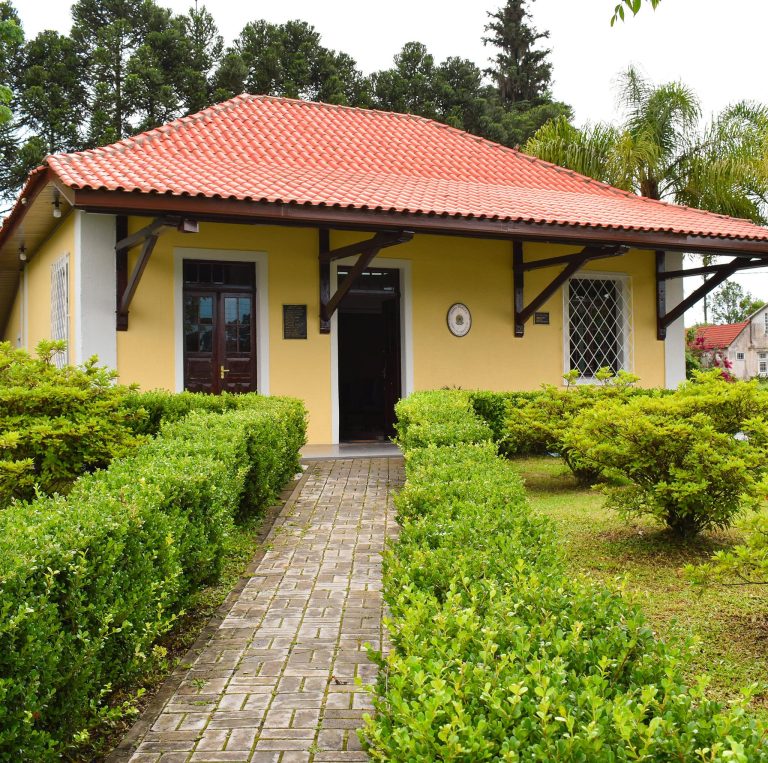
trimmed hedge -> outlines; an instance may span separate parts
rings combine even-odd
[[[762,728],[738,706],[727,710],[706,698],[702,687],[687,688],[681,679],[681,657],[656,639],[637,608],[607,588],[567,576],[550,522],[529,512],[520,479],[489,443],[461,442],[445,446],[446,421],[427,422],[431,412],[448,412],[441,393],[421,393],[398,404],[400,442],[406,450],[407,483],[397,499],[401,533],[385,559],[384,597],[391,611],[390,632],[394,649],[379,661],[374,717],[367,719],[363,736],[372,760],[517,761],[768,761]],[[472,433],[474,412],[456,405],[454,431]],[[418,438],[409,430],[417,422]]]
[[[127,458],[113,462],[109,469],[79,479],[68,497],[45,498],[29,504],[18,503],[0,514],[0,760],[57,760],[78,733],[93,723],[102,708],[104,696],[144,671],[155,640],[171,627],[191,590],[217,575],[223,543],[238,511],[257,511],[274,498],[285,482],[298,471],[298,449],[304,443],[305,413],[299,401],[261,397],[257,406],[216,415],[192,412],[185,419],[162,426],[159,436]]]
[[[133,390],[123,399],[123,407],[132,413],[131,419],[134,433],[156,435],[163,423],[178,421],[193,411],[213,413],[219,413],[253,407],[259,407],[266,398],[258,393],[236,394],[224,393],[220,395],[186,392],[174,393],[164,390],[153,390],[142,392]]]

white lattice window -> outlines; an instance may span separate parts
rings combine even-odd
[[[737,352],[736,355],[736,360],[743,361],[745,358],[745,353],[743,352]]]
[[[631,295],[629,278],[625,276],[608,274],[588,274],[570,279],[565,290],[565,371],[578,370],[580,379],[591,380],[601,368],[609,368],[614,372],[632,369],[632,356]]]
[[[764,314],[764,320],[765,334],[768,335],[768,312],[767,310]]]
[[[759,367],[758,372],[760,376],[768,376],[768,361],[762,359],[759,363]]]
[[[51,267],[51,339],[69,341],[69,280],[68,255],[64,255],[55,261]],[[62,367],[68,364],[69,356],[68,346],[67,350],[54,356],[54,362],[57,367]]]

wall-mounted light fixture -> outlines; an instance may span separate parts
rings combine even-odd
[[[19,259],[22,263],[27,261],[27,256],[25,246],[23,243],[19,248],[18,253]]]
[[[62,212],[60,204],[60,198],[58,194],[56,194],[52,203],[53,209],[53,218],[59,218],[62,216]]]

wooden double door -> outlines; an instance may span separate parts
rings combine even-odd
[[[190,391],[217,394],[222,392],[241,393],[256,391],[256,338],[255,311],[256,299],[254,266],[250,263],[184,261],[183,325],[184,335],[184,388]]]

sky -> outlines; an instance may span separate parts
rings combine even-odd
[[[614,85],[617,74],[633,64],[655,82],[682,80],[700,96],[706,117],[741,99],[768,102],[768,79],[765,53],[768,24],[768,0],[663,0],[655,13],[648,6],[636,17],[611,27],[609,22],[616,0],[535,0],[529,4],[536,28],[549,31],[555,97],[572,105],[577,123],[617,119]],[[504,0],[390,0],[382,4],[364,0],[292,0],[270,1],[218,0],[206,3],[228,44],[234,39],[247,21],[262,18],[276,22],[299,18],[313,24],[321,34],[324,45],[350,54],[366,74],[391,65],[393,55],[408,41],[422,41],[438,61],[452,55],[468,58],[483,66],[491,53],[481,42],[488,12],[502,6]],[[14,0],[28,38],[47,28],[69,32],[71,3],[66,0]],[[749,290],[768,301],[768,273],[753,271],[736,278]],[[194,0],[156,0],[180,14],[191,6]],[[694,311],[686,318],[689,323],[697,317]],[[698,279],[686,279],[693,289]]]

